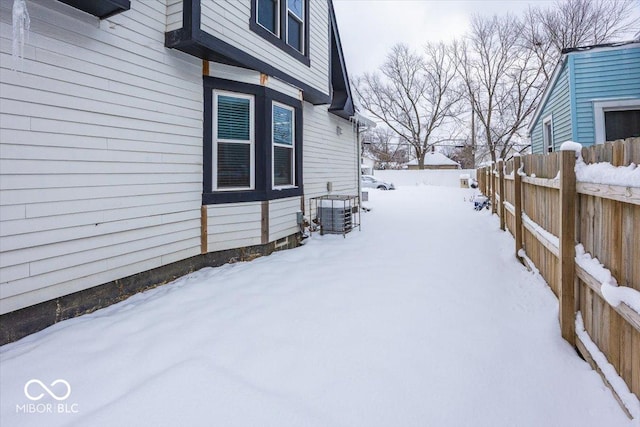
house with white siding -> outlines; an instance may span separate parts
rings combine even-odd
[[[0,1],[0,344],[13,341],[61,320],[90,312],[199,268],[247,259],[299,245],[301,216],[310,211],[310,197],[359,194],[359,151],[353,103],[332,0],[192,0],[26,1],[31,25],[17,72],[12,54],[12,0]]]
[[[564,141],[575,141],[587,146],[640,135],[640,40],[634,41],[568,49],[564,50],[528,128],[533,153],[545,153],[557,150]]]

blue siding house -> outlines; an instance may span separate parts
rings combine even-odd
[[[540,103],[531,120],[528,130],[533,153],[542,153],[554,151],[565,141],[572,140],[587,146],[619,139],[640,136],[640,39],[630,42],[566,49],[563,53]]]

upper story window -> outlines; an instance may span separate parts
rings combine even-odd
[[[251,30],[308,66],[310,65],[309,56],[309,0],[252,0],[252,9],[250,25]]]
[[[287,43],[295,49],[304,54],[304,0],[287,0]]]
[[[263,27],[278,37],[279,34],[279,19],[280,13],[279,0],[257,0],[257,22]]]

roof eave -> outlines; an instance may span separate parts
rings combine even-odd
[[[330,55],[331,63],[330,67],[332,92],[332,100],[329,109],[330,112],[342,118],[349,119],[355,115],[355,110],[345,61],[343,52],[334,8],[332,0],[328,0],[329,7],[330,27]]]
[[[529,125],[527,129],[529,136],[539,118],[539,116],[546,103],[555,84],[567,60],[567,54],[563,54],[556,65],[553,73],[551,78],[547,84],[542,97],[535,110]]]

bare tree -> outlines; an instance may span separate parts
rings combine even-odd
[[[535,52],[529,49],[523,36],[523,25],[517,18],[511,15],[488,18],[476,16],[472,18],[472,27],[468,36],[462,41],[456,43],[454,48],[458,59],[458,70],[464,82],[468,98],[473,108],[480,132],[479,137],[484,139],[492,161],[506,157],[515,144],[519,142],[528,119],[535,109],[543,90],[544,75]]]
[[[442,135],[448,124],[457,114],[458,98],[449,89],[455,77],[455,66],[444,43],[426,45],[424,57],[410,51],[406,45],[400,44],[394,46],[378,72],[370,74],[366,73],[355,82],[355,89],[363,107],[383,122],[405,142],[412,147],[419,162],[419,168],[424,169],[424,155],[442,139]]]
[[[529,9],[524,17],[523,34],[527,43],[537,56],[545,75],[545,80],[549,80],[554,67],[563,49],[611,42],[619,39],[627,34],[638,25],[638,20],[633,19],[633,9],[638,7],[637,0],[567,0],[546,8],[534,7]]]
[[[377,127],[366,132],[363,136],[363,148],[366,155],[376,161],[377,166],[383,169],[394,169],[409,161],[409,151],[407,143],[397,142],[396,134],[391,129],[383,127]]]
[[[445,153],[449,158],[459,163],[462,169],[475,169],[475,162],[472,144],[467,143],[462,145],[454,147],[447,153]]]
[[[618,38],[633,28],[635,23],[632,18],[632,10],[638,7],[638,0],[567,0],[552,7],[540,10],[538,14],[542,29],[553,45],[559,51],[566,48],[605,43]]]

